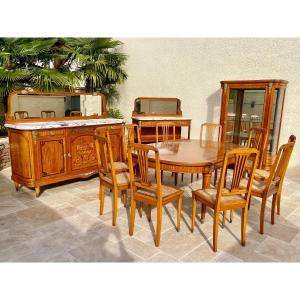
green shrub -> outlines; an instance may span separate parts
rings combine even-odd
[[[117,119],[123,119],[124,117],[120,110],[121,109],[115,108],[108,108],[108,111],[109,117]]]
[[[5,122],[5,119],[2,117],[0,117],[0,136],[6,136],[7,134],[7,130],[4,126]]]

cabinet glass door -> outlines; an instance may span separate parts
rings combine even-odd
[[[228,110],[226,120],[226,142],[232,142],[236,144],[246,144],[248,138],[249,132],[250,127],[261,127],[263,117],[264,107],[265,93],[265,89],[230,89],[228,105]]]

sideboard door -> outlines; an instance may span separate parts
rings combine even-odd
[[[40,178],[48,178],[60,176],[67,174],[67,167],[66,160],[67,156],[66,149],[66,141],[65,137],[54,137],[51,139],[41,139],[37,141],[38,145],[38,152],[39,156],[38,160],[39,170],[39,174],[38,174]]]

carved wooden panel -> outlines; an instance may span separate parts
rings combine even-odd
[[[95,151],[94,140],[92,133],[91,135],[82,135],[73,137],[72,136],[70,140],[71,170],[76,170],[93,166],[97,166],[97,159]]]
[[[9,133],[10,152],[11,158],[12,173],[27,179],[32,179],[32,171],[30,147],[30,140],[28,134],[25,132],[13,131],[12,129]]]
[[[40,140],[39,143],[40,152],[39,150],[41,172],[40,176],[43,177],[53,176],[60,175],[66,173],[66,164],[65,160],[66,155],[65,150],[65,138],[59,138],[55,139]]]

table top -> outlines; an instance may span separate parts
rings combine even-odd
[[[148,144],[158,148],[160,156],[160,162],[168,164],[182,166],[205,166],[214,164],[222,162],[224,157],[224,153],[229,150],[240,147],[240,146],[235,144],[229,143],[221,143],[209,141],[205,141],[195,140],[180,140]],[[149,157],[154,157],[154,153],[149,153]]]
[[[189,121],[193,119],[186,117],[185,117],[167,116],[132,116],[133,121],[134,120],[141,121]]]

